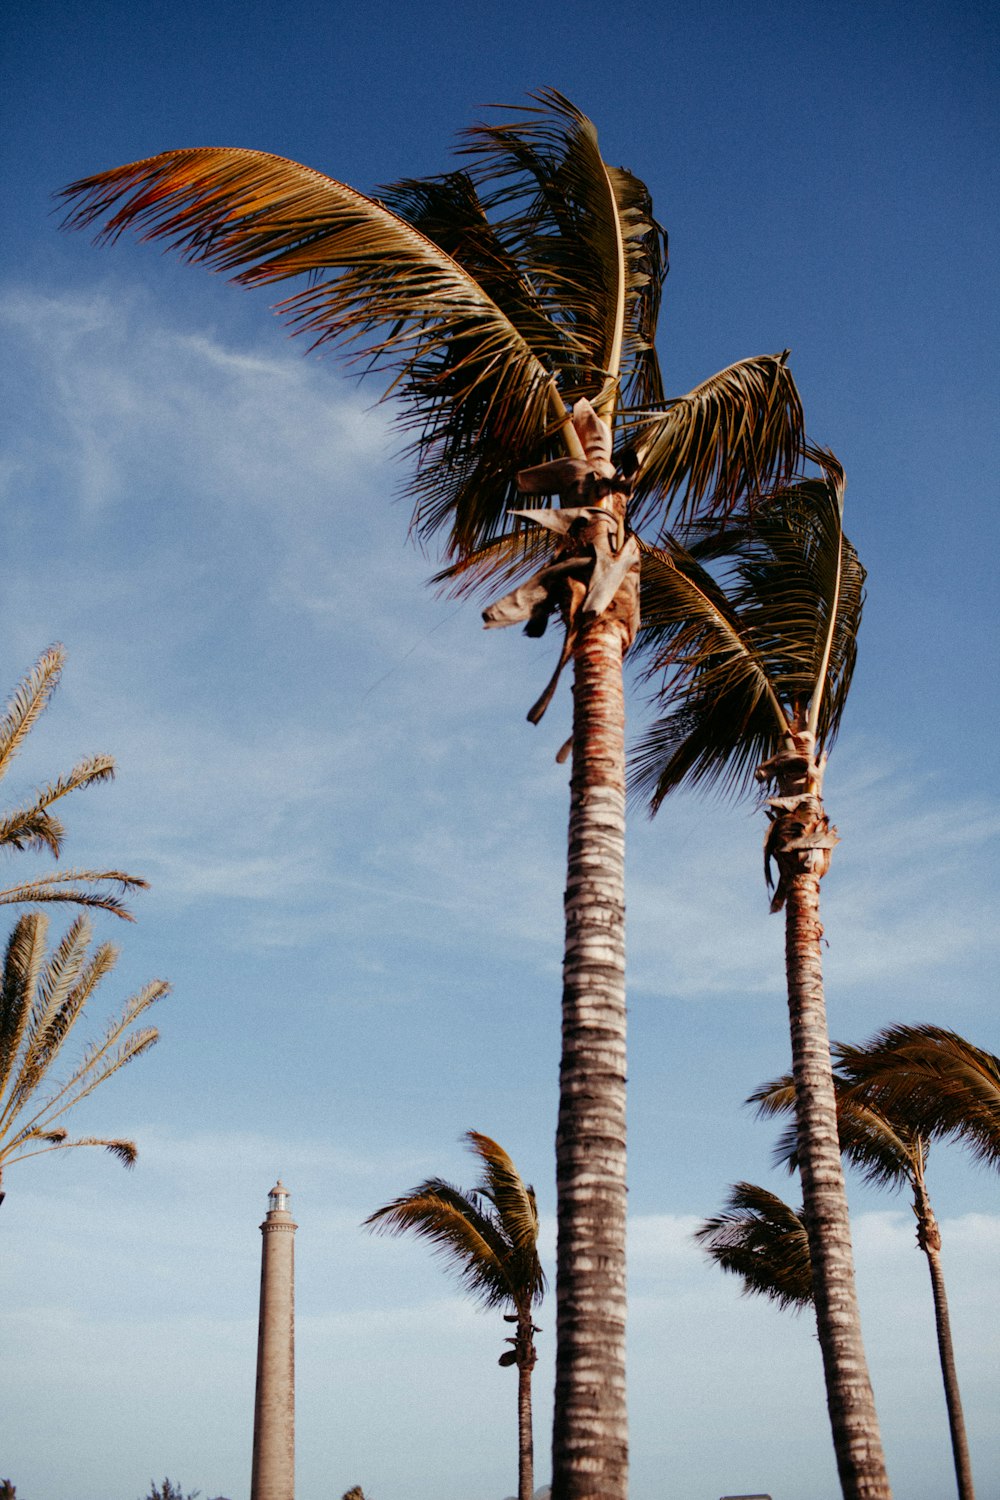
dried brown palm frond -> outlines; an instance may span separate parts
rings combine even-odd
[[[101,754],[83,759],[68,773],[36,791],[28,801],[0,815],[0,848],[47,852],[59,858],[65,836],[64,824],[51,810],[54,804],[78,789],[114,778],[114,760]],[[77,869],[38,876],[0,890],[0,904],[23,904],[59,901],[102,909],[131,921],[131,915],[122,898],[127,892],[148,887],[144,880],[121,872]],[[59,683],[65,660],[64,648],[58,644],[47,649],[15,689],[0,718],[0,778],[4,776]],[[118,894],[107,888],[118,886]]]
[[[118,1137],[81,1136],[72,1140],[60,1120],[116,1073],[157,1042],[156,1028],[137,1025],[145,1014],[170,989],[164,981],[154,981],[128,1000],[121,1013],[109,1023],[102,1037],[88,1046],[61,1081],[53,1081],[53,1069],[64,1059],[66,1042],[100,983],[113,968],[118,951],[109,943],[90,950],[91,931],[86,917],[77,917],[52,954],[46,954],[47,917],[35,911],[20,918],[8,942],[0,984],[0,1169],[44,1152],[100,1145],[129,1167],[136,1161],[135,1143]]]

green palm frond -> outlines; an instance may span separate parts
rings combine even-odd
[[[729,555],[717,559],[718,547],[701,547],[709,567],[674,539],[661,548],[644,548],[642,584],[643,628],[636,647],[645,659],[645,680],[660,680],[664,714],[642,739],[633,758],[633,793],[649,798],[654,813],[668,792],[683,782],[716,786],[731,794],[747,789],[755,769],[790,731],[812,727],[822,750],[836,738],[853,672],[865,574],[841,527],[842,478],[825,454],[826,474],[781,489],[728,524]]]
[[[136,1156],[133,1143],[117,1138],[84,1137],[71,1141],[63,1127],[55,1123],[115,1073],[155,1044],[158,1034],[154,1027],[137,1027],[140,1017],[170,989],[163,981],[154,981],[128,1000],[121,1013],[110,1022],[102,1039],[92,1044],[47,1095],[42,1091],[65,1052],[66,1041],[101,981],[115,964],[116,950],[106,943],[89,953],[90,929],[85,917],[78,917],[47,961],[45,954],[47,919],[35,911],[20,918],[8,943],[0,985],[0,1167],[41,1152],[85,1145],[102,1145],[129,1166]]]
[[[723,1213],[703,1223],[694,1236],[716,1264],[724,1271],[738,1275],[743,1282],[743,1294],[766,1296],[780,1307],[802,1308],[813,1303],[810,1252],[801,1210],[797,1213],[779,1197],[754,1184],[742,1182],[733,1185]]]
[[[501,123],[481,124],[465,132],[465,152],[473,161],[472,176],[487,192],[490,208],[503,211],[507,237],[532,271],[532,278],[551,321],[568,333],[566,350],[560,362],[561,393],[568,402],[587,396],[606,420],[613,421],[619,387],[626,405],[656,404],[664,397],[654,342],[662,285],[666,272],[666,236],[653,217],[649,190],[635,175],[604,162],[594,124],[557,90],[545,89],[533,95],[534,105],[503,107],[513,117]]]
[[[482,1163],[484,1174],[478,1190],[494,1207],[512,1255],[518,1263],[517,1279],[522,1289],[533,1300],[541,1295],[544,1283],[537,1252],[539,1221],[534,1188],[524,1183],[509,1155],[493,1139],[471,1130],[465,1138]]]
[[[976,1159],[990,1166],[1000,1166],[1000,1059],[953,1032],[936,1025],[894,1025],[886,1028],[861,1046],[834,1045],[837,1072],[846,1080],[851,1099],[899,1120],[907,1130],[932,1138],[950,1138],[969,1147]]]
[[[769,665],[721,584],[681,544],[671,541],[663,549],[642,545],[641,589],[643,626],[635,649],[645,658],[644,680],[662,679],[666,711],[644,735],[631,759],[631,796],[648,800],[654,813],[670,790],[684,782],[741,790],[749,784],[756,766],[769,754],[789,725],[770,679]]]
[[[429,1179],[405,1195],[377,1210],[364,1221],[366,1226],[388,1234],[410,1232],[430,1242],[434,1248],[458,1274],[466,1290],[486,1306],[502,1306],[511,1299],[510,1287],[503,1268],[506,1247],[488,1216],[480,1208],[474,1198],[440,1179]]]
[[[698,513],[728,515],[740,501],[752,502],[770,490],[789,482],[800,465],[805,446],[803,407],[784,353],[778,355],[753,357],[736,363],[709,378],[688,394],[664,403],[665,411],[641,410],[628,413],[630,464],[637,472],[631,515],[636,528],[666,513],[665,499],[673,496],[676,519],[683,521]]]
[[[21,745],[47,704],[59,682],[65,659],[65,652],[61,645],[55,644],[42,653],[31,672],[26,675],[18,685],[7,704],[0,720],[0,777],[5,773]]]
[[[902,1121],[862,1101],[853,1094],[847,1081],[835,1073],[834,1080],[837,1111],[837,1125],[841,1151],[847,1160],[871,1185],[899,1189],[922,1177],[927,1157],[926,1140]],[[795,1089],[791,1074],[761,1086],[750,1095],[747,1102],[756,1104],[761,1117],[795,1114]],[[785,1167],[789,1173],[799,1172],[801,1165],[797,1124],[793,1121],[779,1138],[774,1153],[775,1164]]]
[[[524,1313],[543,1296],[544,1280],[537,1254],[538,1219],[533,1188],[524,1184],[508,1154],[490,1138],[470,1130],[465,1139],[482,1164],[482,1178],[475,1189],[465,1192],[438,1178],[432,1178],[371,1214],[364,1222],[367,1227],[388,1234],[411,1232],[426,1240],[458,1274],[466,1290],[486,1307],[511,1306]]]

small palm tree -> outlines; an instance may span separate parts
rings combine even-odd
[[[811,1268],[808,1241],[801,1210],[796,1212],[778,1196],[755,1184],[741,1181],[733,1186],[722,1213],[704,1222],[693,1236],[722,1270],[741,1276],[745,1294],[766,1296],[780,1307],[800,1309],[813,1303]]]
[[[537,1251],[538,1219],[534,1189],[524,1183],[507,1153],[491,1138],[470,1130],[464,1138],[482,1163],[482,1177],[474,1189],[467,1193],[435,1177],[371,1214],[364,1224],[379,1231],[392,1234],[411,1232],[430,1241],[458,1273],[466,1290],[485,1307],[511,1309],[504,1320],[514,1325],[514,1336],[506,1340],[512,1347],[499,1357],[502,1366],[518,1366],[519,1500],[531,1500],[533,1484],[533,1446],[531,1408],[531,1375],[536,1361],[533,1310],[544,1294],[545,1281]]]
[[[662,717],[644,736],[635,759],[635,786],[656,812],[669,792],[684,783],[742,791],[753,781],[776,788],[767,805],[770,825],[764,849],[769,885],[772,862],[778,872],[771,910],[786,913],[786,976],[802,1170],[803,1195],[830,1418],[841,1483],[848,1500],[884,1500],[890,1493],[861,1333],[845,1188],[836,1131],[836,1111],[822,975],[819,887],[837,839],[821,801],[826,752],[836,736],[852,676],[863,598],[864,570],[843,531],[844,474],[832,453],[813,449],[809,454],[822,473],[777,490],[728,522],[726,530],[685,548],[678,542],[645,551],[643,575],[644,646],[649,680],[662,680]]]
[[[47,851],[58,859],[66,830],[51,810],[53,804],[79,788],[113,778],[114,760],[103,754],[82,760],[66,775],[36,792],[26,803],[0,815],[0,848]],[[0,904],[67,902],[106,910],[128,920],[132,918],[120,895],[107,888],[117,886],[122,894],[148,886],[146,881],[116,870],[93,871],[76,869],[42,875],[0,891]],[[56,644],[42,653],[31,672],[20,681],[0,718],[0,774],[2,778],[57,687],[66,658],[62,647]]]
[[[129,1168],[136,1162],[137,1148],[131,1140],[88,1136],[72,1139],[59,1121],[115,1073],[153,1046],[159,1037],[156,1028],[135,1026],[151,1005],[168,992],[167,983],[155,980],[130,999],[100,1040],[88,1047],[63,1081],[54,1083],[51,1093],[41,1093],[63,1053],[67,1039],[100,982],[114,966],[118,953],[107,943],[88,953],[91,934],[87,918],[78,916],[52,955],[46,955],[47,917],[35,911],[20,918],[8,942],[0,983],[0,1183],[6,1167],[39,1154],[88,1146],[102,1146]]]
[[[833,1044],[839,1140],[844,1157],[873,1185],[909,1189],[917,1225],[917,1245],[926,1255],[934,1303],[936,1332],[958,1490],[961,1500],[974,1500],[974,1485],[955,1359],[941,1255],[941,1235],[925,1181],[930,1141],[934,1136],[956,1138],[970,1145],[978,1159],[994,1166],[1000,1165],[1000,1060],[951,1032],[935,1026],[890,1026],[862,1045]],[[761,1087],[750,1097],[762,1114],[769,1115],[794,1112],[794,1081],[788,1076]],[[791,1125],[776,1147],[776,1159],[792,1172],[800,1166],[797,1126]]]

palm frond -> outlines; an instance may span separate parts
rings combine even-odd
[[[681,783],[716,785],[729,794],[746,790],[756,767],[774,751],[781,736],[815,723],[819,747],[829,747],[839,727],[853,671],[863,597],[864,570],[840,526],[842,483],[831,459],[830,472],[778,490],[728,526],[729,554],[719,558],[718,549],[705,544],[699,549],[715,570],[702,565],[695,553],[671,539],[664,548],[643,548],[643,628],[636,648],[646,661],[644,677],[661,681],[662,718],[643,736],[633,759],[634,794],[648,796],[654,813],[666,794]]]
[[[379,1232],[391,1234],[410,1232],[428,1241],[458,1275],[467,1291],[486,1306],[501,1306],[512,1300],[510,1284],[503,1268],[507,1249],[495,1225],[474,1199],[441,1179],[429,1179],[408,1193],[377,1210],[364,1221],[365,1225]]]
[[[432,576],[429,582],[450,597],[464,598],[479,594],[492,597],[502,585],[516,585],[538,570],[555,552],[559,539],[546,528],[518,523],[513,530],[470,552]]]
[[[469,1131],[464,1137],[483,1165],[483,1179],[479,1190],[493,1205],[497,1212],[504,1234],[516,1256],[529,1262],[528,1277],[532,1276],[531,1266],[537,1266],[537,1285],[526,1288],[533,1297],[540,1296],[544,1281],[537,1255],[539,1223],[534,1187],[525,1184],[508,1154],[493,1139],[474,1131]]]
[[[55,644],[42,653],[31,672],[26,675],[18,685],[7,704],[0,720],[0,778],[4,775],[21,745],[47,704],[59,681],[65,660],[65,652],[61,645]]]
[[[501,123],[480,124],[465,133],[465,152],[473,161],[472,177],[488,191],[488,206],[503,213],[507,240],[518,242],[519,257],[531,267],[533,280],[552,323],[568,332],[567,348],[559,365],[563,399],[589,398],[606,420],[613,421],[619,386],[626,404],[647,404],[662,401],[662,386],[654,344],[662,284],[666,271],[666,236],[653,217],[649,189],[629,171],[609,166],[602,157],[594,124],[557,90],[547,89],[532,95],[533,105],[504,107],[512,117]]]
[[[628,466],[637,473],[630,515],[637,529],[670,513],[675,525],[697,514],[728,515],[741,501],[752,503],[773,488],[790,483],[805,453],[804,420],[801,401],[784,352],[780,355],[754,357],[737,362],[703,382],[688,394],[664,403],[665,411],[641,410],[629,413],[627,442],[632,454]]]
[[[779,1197],[754,1184],[742,1182],[733,1185],[723,1213],[703,1223],[694,1236],[716,1264],[724,1271],[738,1275],[742,1279],[744,1295],[764,1295],[781,1307],[800,1309],[813,1303],[810,1252],[801,1210],[797,1213]]]
[[[8,941],[0,984],[0,1102],[6,1097],[31,1019],[44,958],[47,919],[41,913],[29,913],[19,919]]]
[[[148,882],[120,871],[96,871],[75,869],[56,872],[35,877],[25,883],[0,890],[0,904],[16,904],[64,902],[107,911],[129,921],[134,920],[130,911],[120,896],[113,892],[86,889],[76,882],[100,884],[105,882],[118,886],[123,893],[148,888]]]
[[[537,1253],[538,1218],[533,1189],[524,1184],[508,1154],[490,1138],[472,1130],[464,1138],[482,1165],[482,1177],[477,1187],[467,1193],[435,1177],[372,1213],[363,1223],[378,1232],[398,1234],[410,1231],[428,1241],[459,1275],[466,1289],[485,1306],[510,1306],[523,1313],[542,1297],[545,1283]]]
[[[66,1130],[57,1130],[48,1135],[42,1135],[37,1138],[50,1143],[32,1151],[21,1151],[16,1155],[4,1156],[3,1161],[4,1168],[29,1158],[54,1150],[69,1150],[81,1147],[102,1147],[129,1169],[133,1168],[138,1158],[138,1149],[135,1142],[127,1139],[94,1137],[85,1137],[69,1140]],[[32,1137],[26,1136],[23,1143],[28,1143]]]
[[[408,398],[419,458],[433,468],[442,448],[467,461],[476,443],[516,467],[519,455],[534,455],[566,415],[547,364],[548,333],[535,350],[515,321],[525,311],[524,283],[511,272],[503,284],[519,288],[510,311],[500,306],[472,274],[438,244],[384,204],[305,166],[260,152],[221,148],[199,148],[165,153],[72,183],[61,195],[74,207],[66,222],[74,229],[105,221],[98,237],[110,241],[132,227],[145,239],[162,238],[186,258],[231,274],[239,285],[266,285],[305,275],[310,284],[278,307],[296,330],[312,334],[314,346],[337,342],[365,365],[390,371],[393,391]],[[494,495],[488,508],[452,530],[453,547],[475,545],[502,530],[504,510]],[[452,519],[440,506],[418,503],[414,524],[424,534]],[[544,320],[532,309],[533,332]]]
[[[44,1152],[97,1144],[109,1150],[130,1166],[136,1152],[132,1142],[116,1138],[83,1137],[72,1141],[58,1121],[108,1079],[155,1044],[159,1034],[155,1028],[136,1025],[151,1005],[169,992],[164,981],[153,981],[128,1000],[119,1015],[108,1024],[103,1038],[86,1048],[63,1081],[43,1096],[42,1087],[65,1050],[66,1041],[98,986],[114,965],[118,950],[106,943],[89,953],[90,929],[85,917],[77,918],[49,958],[45,958],[46,917],[31,912],[19,920],[8,944],[0,984],[0,1165]]]
[[[680,543],[672,542],[661,549],[642,544],[641,596],[643,625],[636,647],[645,661],[644,680],[661,679],[664,712],[641,739],[630,761],[630,796],[647,800],[655,813],[668,793],[683,782],[739,793],[750,784],[755,769],[773,750],[788,727],[788,719],[771,683],[770,665],[720,583]]]
[[[929,1138],[953,1139],[969,1147],[975,1159],[992,1166],[1000,1166],[1000,1059],[954,1032],[937,1026],[897,1024],[886,1028],[861,1046],[836,1045],[834,1049],[838,1072],[844,1077],[853,1099],[901,1121],[907,1130]]]
[[[38,804],[19,808],[0,816],[0,847],[14,848],[20,851],[31,850],[37,852],[48,851],[58,858],[65,834],[65,826]]]

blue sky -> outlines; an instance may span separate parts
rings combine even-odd
[[[494,1134],[537,1186],[551,1253],[566,775],[553,761],[569,720],[566,688],[537,731],[523,717],[550,672],[553,643],[480,629],[476,606],[438,600],[424,585],[435,561],[412,550],[388,414],[330,358],[310,360],[254,295],[128,241],[108,251],[57,231],[49,194],[77,176],[176,145],[246,144],[300,159],[362,188],[446,167],[455,135],[488,105],[552,84],[592,115],[607,156],[645,177],[672,245],[660,340],[668,389],[678,393],[734,359],[789,347],[811,428],[847,465],[849,529],[870,574],[858,674],[826,790],[842,839],[824,889],[831,1032],[855,1041],[892,1021],[936,1021],[997,1052],[996,481],[996,18],[979,4],[511,5],[492,15],[471,6],[37,1],[9,7],[3,97],[5,241],[0,257],[3,691],[57,638],[70,655],[62,689],[10,777],[10,797],[99,749],[118,757],[119,778],[68,805],[68,862],[121,865],[150,879],[135,925],[95,923],[124,949],[92,1024],[153,975],[171,979],[158,1048],[88,1104],[81,1129],[135,1135],[142,1155],[132,1175],[101,1155],[46,1158],[8,1172],[4,1228],[0,1467],[27,1500],[134,1500],[155,1474],[238,1500],[249,1490],[259,1233],[267,1190],[280,1172],[298,1217],[298,1500],[323,1500],[360,1481],[374,1500],[499,1500],[514,1489],[515,1381],[495,1364],[505,1329],[466,1305],[420,1245],[372,1240],[357,1228],[369,1211],[432,1172],[467,1181],[464,1130]],[[767,916],[759,813],[682,798],[630,831],[631,1402],[634,1500],[753,1491],[822,1500],[836,1492],[816,1342],[807,1323],[750,1303],[699,1258],[689,1234],[739,1177],[786,1187],[768,1168],[774,1133],[740,1104],[752,1087],[788,1066],[780,920]],[[952,1484],[928,1290],[907,1204],[851,1187],[866,1338],[896,1493],[937,1500]],[[1000,1217],[995,1180],[943,1148],[931,1161],[973,1457],[984,1496],[999,1469],[996,1304]],[[545,1479],[554,1309],[545,1305],[537,1381],[539,1480]]]

